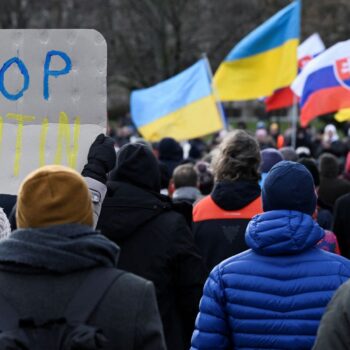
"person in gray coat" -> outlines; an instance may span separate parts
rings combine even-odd
[[[350,280],[340,287],[334,295],[328,306],[326,311],[322,318],[320,325],[318,329],[316,341],[312,350],[346,350],[350,349]]]
[[[81,175],[71,169],[60,166],[47,166],[39,169],[28,176],[19,189],[16,211],[17,230],[11,233],[8,238],[0,241],[0,302],[2,313],[0,317],[0,331],[6,331],[12,320],[5,320],[6,308],[1,307],[6,303],[8,309],[16,310],[22,333],[16,333],[15,339],[24,342],[23,348],[32,350],[33,340],[43,341],[36,338],[40,332],[34,332],[33,338],[21,338],[24,330],[26,335],[34,326],[46,329],[49,324],[61,327],[64,319],[70,332],[60,333],[60,344],[70,342],[76,344],[70,348],[115,350],[156,349],[166,349],[153,283],[117,269],[119,247],[93,229],[94,223],[94,216],[98,215],[98,206],[92,204],[88,185]],[[110,159],[110,165],[99,156],[90,152],[90,165],[94,163],[95,167],[86,167],[82,174],[86,177],[97,180],[99,171],[109,172],[114,159]],[[5,348],[4,342],[10,341],[5,332],[0,332],[0,348]],[[56,342],[53,347],[44,341],[44,349],[59,349],[64,348]],[[89,347],[78,346],[82,342],[89,343]],[[82,324],[75,324],[78,319]]]

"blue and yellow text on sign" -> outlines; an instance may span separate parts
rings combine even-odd
[[[131,95],[131,113],[133,121],[144,138],[150,141],[158,141],[165,137],[172,137],[178,140],[185,140],[203,136],[220,130],[224,127],[222,118],[212,88],[206,60],[202,59],[193,65],[177,75],[150,88],[133,91]]]
[[[297,72],[297,48],[299,43],[300,29],[300,1],[294,1],[272,17],[238,43],[232,50],[221,64],[214,76],[214,82],[221,100],[225,101],[246,100],[259,98],[265,96],[270,96],[277,89],[284,87],[289,86],[296,76]]]
[[[86,161],[87,152],[96,135],[104,131],[106,126],[106,77],[107,55],[106,43],[102,35],[93,30],[0,30],[0,38],[2,43],[0,50],[0,193],[16,193],[20,183],[29,172],[43,165],[50,164],[62,164],[80,170]]]

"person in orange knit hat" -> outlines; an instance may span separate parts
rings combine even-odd
[[[29,349],[59,349],[63,348],[96,349],[165,349],[164,338],[153,285],[148,281],[116,268],[119,254],[119,247],[94,229],[94,216],[92,198],[87,184],[96,181],[103,185],[107,172],[113,168],[115,161],[114,143],[101,134],[89,149],[88,162],[83,171],[84,179],[79,173],[66,167],[53,165],[43,167],[28,175],[20,186],[17,203],[16,216],[19,229],[11,233],[8,238],[0,241],[0,307],[2,311],[0,318],[0,349],[18,348]]]
[[[72,169],[58,165],[49,165],[38,169],[27,176],[20,187],[18,195],[16,217],[18,228],[38,228],[66,224],[81,224],[93,227],[93,213],[90,193],[87,185],[81,175]]]

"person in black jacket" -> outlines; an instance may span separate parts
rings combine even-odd
[[[33,344],[44,343],[46,349],[61,348],[62,344],[74,343],[72,348],[101,349],[100,344],[107,342],[102,348],[108,350],[165,349],[164,337],[152,283],[129,273],[124,273],[116,268],[119,250],[115,244],[93,229],[94,214],[89,189],[82,176],[69,168],[54,165],[43,167],[29,175],[22,184],[18,196],[16,211],[18,230],[11,233],[8,238],[0,241],[0,302],[2,306],[0,321],[2,325],[20,327],[10,338],[6,337],[6,329],[1,328],[0,349],[19,348],[33,349]],[[105,176],[104,172],[108,172],[109,164],[93,153],[100,148],[97,144],[89,154],[90,165],[84,169],[91,176]],[[53,337],[53,333],[62,328],[60,345],[55,342],[53,347],[46,343],[48,338],[43,338],[42,333],[36,332],[36,327],[40,327]],[[3,308],[4,300],[18,314],[19,322],[14,322],[11,317],[4,320],[7,308]],[[29,331],[34,336],[19,339],[30,343],[23,347],[17,344],[18,336],[23,335],[22,330]],[[76,321],[92,306],[92,309],[82,323]],[[109,275],[113,278],[106,287],[102,288]],[[115,163],[115,152],[113,157],[109,157],[110,163]],[[9,341],[16,342],[16,345],[4,346]],[[73,305],[78,303],[79,307],[69,307],[74,299]],[[77,298],[87,294],[89,298]],[[75,310],[73,314],[67,310]]]
[[[192,235],[183,217],[174,211],[170,199],[159,194],[160,190],[160,172],[158,162],[150,149],[146,146],[139,144],[128,144],[121,148],[117,155],[117,162],[115,170],[110,174],[110,180],[107,184],[108,191],[103,204],[98,224],[98,228],[111,240],[117,243],[121,250],[119,268],[129,271],[154,282],[168,350],[175,350],[188,349],[204,281],[205,276],[202,260],[196,249]]]
[[[338,288],[328,305],[326,311],[322,317],[320,325],[318,329],[316,341],[312,350],[348,350],[350,347],[350,312],[349,314],[350,306],[350,280]]]
[[[333,209],[335,203],[338,198],[350,192],[350,182],[346,180],[339,178],[339,163],[337,158],[333,155],[329,153],[323,153],[319,159],[320,175],[320,184],[318,193],[319,199],[324,205],[329,207],[329,208]]]
[[[350,226],[350,193],[342,196],[335,201],[334,214],[333,227],[333,231],[337,237],[341,253],[341,254],[349,259],[350,257],[350,234],[349,230]]]
[[[193,215],[195,241],[199,248],[209,272],[223,260],[248,249],[244,237],[246,227],[253,216],[262,212],[261,191],[258,182],[260,178],[258,170],[260,163],[260,152],[258,142],[243,130],[237,130],[227,135],[219,147],[219,151],[213,162],[213,168],[216,183],[211,194],[200,201],[194,206]]]
[[[159,153],[159,161],[167,167],[170,178],[171,177],[175,168],[182,163],[183,159],[183,150],[180,145],[175,139],[171,138],[163,138],[159,143],[158,149]]]

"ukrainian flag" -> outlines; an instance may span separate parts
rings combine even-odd
[[[224,122],[220,113],[219,107],[213,93],[208,67],[208,63],[206,59],[202,59],[192,66],[175,76],[152,87],[144,89],[133,91],[131,95],[131,113],[132,119],[141,134],[146,140],[153,141],[157,141],[165,137],[172,137],[178,140],[185,140],[203,136],[220,130],[224,128]]]
[[[223,101],[246,100],[259,98],[265,96],[271,96],[275,90],[284,87],[289,86],[297,75],[297,49],[299,44],[300,28],[300,14],[301,6],[300,1],[295,1],[280,11],[252,32],[237,44],[228,55],[224,61],[219,67],[214,77],[214,82],[221,100]]]

